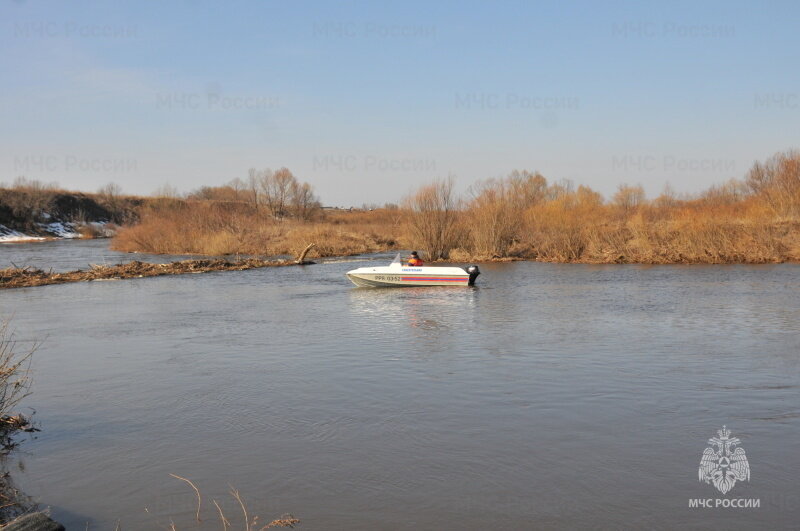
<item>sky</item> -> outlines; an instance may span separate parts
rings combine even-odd
[[[695,193],[715,183],[743,177],[753,162],[800,145],[800,3],[791,1],[559,2],[366,2],[204,1],[200,0],[74,1],[0,0],[0,183],[23,176],[89,192],[114,181],[127,193],[149,194],[166,184],[184,191],[246,177],[249,168],[289,168],[299,179],[311,183],[324,204],[345,206],[398,201],[421,184],[453,175],[461,192],[480,179],[501,177],[516,169],[539,171],[550,180],[568,179],[610,196],[620,183],[639,184],[653,197],[668,183],[679,192]]]

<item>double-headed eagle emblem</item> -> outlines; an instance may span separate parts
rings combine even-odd
[[[737,446],[742,442],[737,437],[730,438],[731,431],[724,427],[717,431],[718,436],[710,438],[707,442],[713,447],[708,447],[704,450],[699,467],[699,480],[707,483],[712,483],[723,495],[733,488],[737,481],[750,481],[750,467],[744,449]]]

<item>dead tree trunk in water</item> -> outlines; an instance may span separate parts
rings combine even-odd
[[[314,243],[311,243],[301,252],[296,261],[297,264],[301,265],[305,265],[314,264],[314,261],[305,261],[305,258],[308,253],[315,245]]]

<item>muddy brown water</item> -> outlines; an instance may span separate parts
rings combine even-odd
[[[308,266],[27,288],[0,292],[0,314],[13,314],[19,340],[44,340],[34,361],[35,393],[27,399],[43,431],[27,442],[9,465],[17,482],[71,529],[114,529],[154,529],[174,521],[179,529],[220,529],[211,499],[217,499],[236,527],[242,527],[237,507],[226,491],[233,485],[262,522],[288,512],[302,518],[301,529],[795,529],[800,518],[800,272],[798,265],[744,266],[603,266],[530,263],[486,264],[475,288],[356,289],[343,275],[360,264],[349,259]],[[725,424],[741,440],[752,475],[726,495],[698,480],[698,466],[707,442]],[[102,241],[0,246],[0,263],[19,253],[70,269],[103,256],[118,261]],[[693,499],[759,500],[759,508],[690,508]],[[195,498],[190,488],[168,474],[191,478],[203,493],[202,524],[194,524]],[[388,262],[390,256],[359,258]]]

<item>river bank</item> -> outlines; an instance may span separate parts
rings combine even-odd
[[[0,225],[0,244],[26,243],[40,241],[79,239],[112,238],[115,233],[116,226],[105,221],[83,222],[67,222],[57,221],[55,222],[39,224],[35,230],[22,231],[10,228],[4,225]]]
[[[192,258],[164,263],[145,262],[135,259],[128,262],[111,265],[90,264],[89,269],[55,270],[48,264],[38,267],[31,265],[7,267],[0,269],[0,289],[8,289],[78,282],[116,280],[172,275],[193,274],[217,271],[241,271],[250,269],[304,264],[306,254],[302,253],[297,260],[282,259],[240,258],[235,259],[210,257]],[[779,254],[763,252],[763,248],[752,245],[725,253],[715,252],[705,248],[702,255],[687,255],[677,251],[663,250],[657,253],[651,248],[644,258],[640,249],[628,248],[621,252],[605,250],[600,256],[579,257],[571,260],[555,259],[543,256],[486,257],[476,257],[457,249],[453,251],[447,262],[475,262],[486,263],[531,262],[588,264],[689,265],[696,264],[762,264],[796,262],[800,261],[800,253],[788,251],[789,245],[782,245],[783,252]],[[786,229],[783,234],[795,236],[800,232]],[[386,248],[378,251],[393,252],[395,248]],[[151,260],[159,255],[149,255]]]
[[[93,238],[112,237],[118,225],[135,222],[139,208],[151,199],[120,195],[114,186],[106,187],[99,193],[94,194],[63,190],[55,184],[19,178],[10,186],[0,185],[0,243],[12,243],[61,239]]]
[[[129,252],[209,254],[291,254],[310,241],[318,242],[318,256],[341,256],[401,249],[417,249],[427,261],[467,261],[528,260],[563,263],[712,264],[741,263],[755,264],[800,261],[800,153],[791,150],[754,165],[743,180],[730,180],[699,193],[678,195],[667,186],[659,196],[648,200],[642,186],[622,184],[609,199],[593,189],[564,180],[549,181],[537,172],[515,171],[503,178],[479,181],[465,194],[457,192],[454,179],[439,180],[419,188],[398,205],[342,211],[317,210],[312,217],[278,215],[268,208],[271,196],[248,195],[229,186],[211,189],[203,197],[150,204],[142,208],[137,222],[122,229],[113,240],[113,249]]]
[[[93,265],[89,270],[76,270],[65,272],[56,272],[30,267],[13,267],[0,270],[0,289],[7,289],[89,281],[117,280],[168,275],[195,274],[216,271],[240,271],[258,268],[297,265],[298,261],[282,260],[266,260],[255,258],[245,258],[233,261],[224,259],[188,260],[159,264],[136,261],[108,266],[104,265]]]
[[[418,249],[429,262],[485,262],[530,261],[557,263],[610,264],[754,264],[800,262],[800,221],[793,219],[742,219],[709,212],[666,219],[656,210],[619,220],[605,220],[602,209],[594,217],[571,214],[566,217],[561,213],[537,212],[525,227],[518,227],[508,243],[493,251],[473,243],[487,227],[474,226],[468,213],[461,213],[454,222],[455,230],[462,234],[444,248],[432,238],[418,237],[412,224],[386,223],[388,212],[363,212],[351,215],[355,220],[320,221],[309,223],[264,221],[256,218],[228,222],[240,228],[233,232],[222,223],[217,227],[208,226],[208,217],[194,216],[168,222],[158,217],[146,217],[141,224],[123,229],[110,245],[112,249],[128,252],[213,255],[222,254],[294,254],[309,241],[319,242],[314,254],[321,257],[346,256],[414,249]],[[213,209],[212,205],[203,205],[200,210]],[[220,210],[221,217],[232,214]]]

